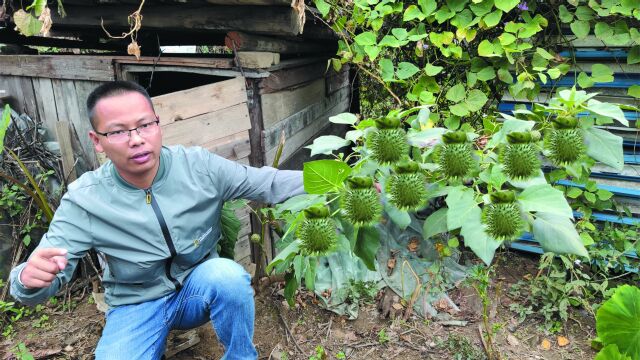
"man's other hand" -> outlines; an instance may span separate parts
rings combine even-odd
[[[42,288],[50,286],[56,275],[66,267],[67,263],[66,255],[68,250],[59,248],[44,248],[34,251],[20,275],[20,281],[26,288]]]

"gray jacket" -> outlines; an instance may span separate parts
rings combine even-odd
[[[158,173],[149,189],[135,188],[122,179],[111,162],[106,163],[96,170],[85,174],[69,186],[68,192],[64,195],[48,230],[37,247],[44,248],[52,247],[68,249],[68,265],[46,289],[27,289],[19,284],[17,277],[25,262],[11,271],[11,295],[22,303],[32,305],[43,301],[54,295],[70,279],[79,260],[91,247],[106,255],[107,263],[103,276],[106,302],[112,307],[157,299],[179,289],[195,266],[209,258],[217,257],[216,245],[221,235],[220,226],[221,210],[225,201],[240,198],[270,203],[278,203],[303,192],[302,172],[281,170],[268,167],[253,168],[227,160],[198,147],[188,148],[177,146],[162,149]]]

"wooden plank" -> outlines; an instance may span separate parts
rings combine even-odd
[[[332,42],[331,45],[319,44],[318,43],[289,40],[273,37],[263,36],[241,32],[234,31],[227,33],[225,40],[225,45],[230,49],[236,52],[249,51],[270,52],[274,53],[287,54],[312,53],[324,52],[334,54],[336,50],[335,43]]]
[[[302,33],[304,22],[304,7],[300,8],[268,6],[252,7],[180,4],[179,12],[174,5],[156,4],[150,4],[144,7],[143,16],[144,27],[146,31],[160,30],[166,31],[173,30],[192,30],[226,32],[236,30],[240,30],[257,33],[294,36]],[[78,27],[99,29],[102,20],[107,31],[117,34],[120,30],[129,29],[128,16],[138,8],[140,4],[130,5],[106,5],[98,7],[65,5],[67,16],[63,18],[56,13],[52,13],[53,23],[53,30]]]
[[[281,157],[281,162],[284,162],[302,146],[319,132],[327,126],[331,124],[328,120],[328,117],[347,111],[349,109],[349,105],[348,101],[344,101],[337,104],[337,105],[330,109],[301,130],[291,137],[287,139]],[[267,164],[268,163],[272,162],[275,156],[276,149],[275,147],[267,152],[265,156]]]
[[[237,59],[239,64],[242,68],[257,69],[268,68],[279,63],[280,61],[280,54],[276,53],[269,52],[247,51],[241,51],[237,53]]]
[[[119,78],[123,78],[128,75],[137,73],[166,72],[182,72],[207,75],[233,78],[243,76],[246,78],[264,78],[269,76],[268,72],[260,70],[255,70],[243,69],[243,72],[239,71],[226,69],[218,69],[203,67],[179,66],[172,65],[168,66],[163,66],[139,65],[123,64],[119,66],[120,72],[125,74],[121,77],[119,74]]]
[[[156,113],[160,117],[161,125],[165,126],[177,121],[191,118],[200,115],[220,110],[235,105],[246,102],[247,101],[244,77],[236,78],[193,88],[186,90],[153,97],[152,100]]]
[[[104,82],[92,81],[83,81],[79,80],[73,82],[76,90],[76,98],[80,115],[80,117],[77,122],[74,122],[74,126],[78,134],[78,138],[81,142],[84,152],[82,155],[84,159],[89,163],[86,165],[92,168],[97,168],[99,164],[95,150],[89,136],[89,131],[93,130],[86,107],[86,102],[90,93]]]
[[[111,56],[115,64],[127,64],[144,65],[167,66],[180,66],[225,69],[232,69],[234,66],[233,59],[228,57],[210,58],[184,57],[167,57],[158,59],[158,57],[142,56],[139,60],[132,56]]]
[[[0,74],[7,75],[11,75],[60,79],[96,80],[97,81],[109,81],[114,79],[114,69],[111,60],[107,57],[80,56],[76,55],[70,56],[55,55],[57,56],[43,55],[0,55]]]
[[[184,120],[176,122],[163,126],[163,142],[168,145],[177,144],[188,146],[199,145],[249,129],[251,125],[249,119],[248,109],[245,102],[220,110],[200,115]]]
[[[298,89],[286,90],[274,93],[262,95],[261,100],[264,127],[269,128],[281,120],[286,118],[312,104],[320,101],[324,97],[325,89],[325,79],[323,78],[315,81]]]
[[[44,127],[47,131],[46,138],[48,140],[54,140],[56,135],[56,124],[58,120],[53,89],[52,80],[47,78],[33,78],[32,80],[36,95],[36,106],[38,110],[38,117]]]
[[[71,134],[70,123],[67,121],[60,121],[56,123],[56,130],[57,140],[60,146],[62,158],[62,163],[63,173],[65,177],[64,182],[66,184],[73,182],[77,177],[75,169],[75,157],[73,151],[71,140]]]
[[[594,35],[589,35],[581,39],[577,39],[575,35],[564,35],[564,37],[560,36],[556,36],[555,38],[552,38],[550,43],[555,44],[562,45],[566,44],[567,48],[571,46],[577,48],[601,48],[605,47],[610,48],[623,48],[630,47],[632,43],[631,39],[627,44],[619,45],[615,44],[615,45],[599,39]]]
[[[321,102],[316,103],[281,121],[264,131],[264,147],[266,151],[273,149],[277,146],[280,140],[280,135],[283,130],[285,131],[285,137],[288,139],[325,114],[340,103],[348,102],[350,93],[349,88],[345,88],[327,97],[323,98]]]
[[[306,83],[323,77],[327,70],[327,61],[322,61],[294,68],[290,68],[274,71],[267,78],[263,79],[259,82],[260,92],[263,94],[276,92],[294,86]]]
[[[247,84],[247,104],[249,108],[249,113],[251,125],[251,129],[249,130],[251,153],[249,157],[251,165],[256,167],[260,167],[264,165],[264,151],[262,139],[262,132],[264,128],[260,94],[259,93],[257,81],[253,80],[249,80]]]
[[[16,78],[22,90],[22,101],[25,113],[29,115],[33,119],[37,119],[38,113],[36,102],[36,96],[31,78],[29,77],[18,77]]]
[[[250,140],[248,131],[245,130],[238,133],[230,135],[225,137],[201,144],[201,146],[216,154],[231,160],[235,160],[247,157],[250,155],[251,151]]]
[[[350,85],[349,72],[350,71],[346,70],[339,73],[333,73],[328,76],[326,80],[326,94],[328,95],[333,93],[343,88],[351,86]],[[346,66],[342,69],[347,68]]]

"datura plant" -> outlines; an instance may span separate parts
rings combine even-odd
[[[622,138],[596,127],[595,119],[607,117],[628,125],[620,107],[593,99],[594,95],[574,89],[560,90],[548,105],[534,104],[531,110],[518,109],[512,114],[495,114],[497,119],[490,132],[485,128],[481,136],[468,123],[454,130],[427,124],[431,110],[426,106],[391,111],[381,119],[359,119],[355,114],[345,113],[329,118],[331,122],[351,126],[345,137],[329,136],[319,137],[308,147],[315,153],[330,155],[335,158],[306,162],[303,171],[306,194],[291,199],[275,208],[289,226],[282,239],[287,245],[267,268],[289,273],[294,269],[298,281],[313,275],[317,257],[336,251],[350,251],[361,259],[372,270],[376,268],[375,255],[380,245],[375,226],[383,220],[383,214],[401,228],[406,228],[411,221],[410,214],[428,206],[430,200],[443,196],[445,205],[423,221],[423,242],[435,241],[442,232],[458,238],[488,265],[492,262],[496,250],[506,242],[515,241],[526,233],[532,234],[545,251],[589,257],[574,224],[574,213],[563,192],[553,186],[548,173],[560,169],[577,181],[587,177],[595,160],[620,170],[623,166]],[[351,152],[333,154],[351,143]],[[452,249],[446,249],[439,256],[449,256]]]

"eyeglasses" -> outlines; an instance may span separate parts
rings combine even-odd
[[[114,144],[128,142],[131,136],[131,131],[136,131],[138,135],[144,138],[154,135],[158,132],[159,128],[159,120],[157,117],[155,121],[148,122],[141,125],[135,128],[127,130],[120,130],[103,133],[96,131],[95,130],[96,134],[106,137],[109,143]]]

